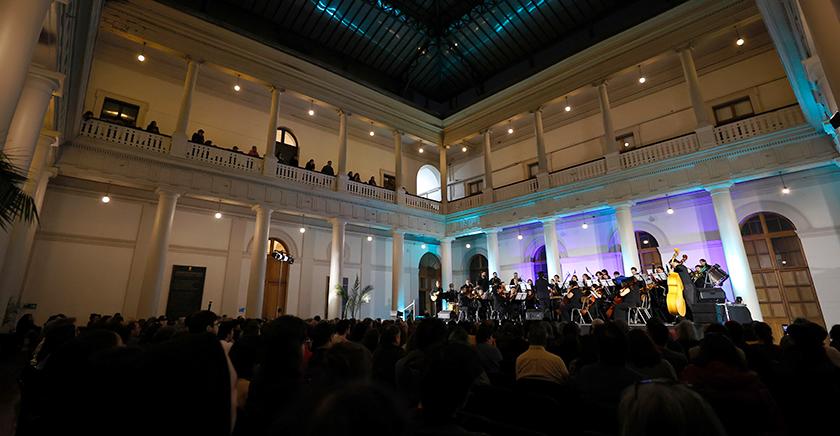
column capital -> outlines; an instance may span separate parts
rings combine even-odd
[[[44,91],[56,96],[61,97],[63,94],[65,75],[61,73],[32,65],[29,69],[27,79],[36,83],[44,89]]]
[[[180,192],[174,189],[166,187],[158,187],[154,192],[160,197],[168,197],[177,199],[181,196]]]
[[[702,188],[712,194],[720,193],[724,191],[729,191],[735,182],[728,181],[715,184],[707,185]]]
[[[393,131],[392,132],[395,137],[402,136],[404,132],[398,129],[393,129]]]
[[[540,219],[540,222],[544,225],[549,224],[555,224],[557,221],[557,217],[547,217],[549,218],[544,218]]]
[[[262,211],[270,213],[273,212],[273,209],[267,205],[263,203],[257,203],[253,205],[252,204],[251,208],[253,211],[258,212]]]
[[[688,43],[678,46],[673,50],[677,53],[685,52],[686,51],[691,52],[694,48],[694,43],[693,41],[689,41]]]
[[[403,236],[408,232],[404,229],[395,227],[391,229],[392,236],[398,235]]]
[[[340,108],[336,110],[340,117],[341,116],[349,117],[353,114],[350,113],[352,112],[346,111],[343,109]]]
[[[608,80],[605,78],[601,79],[599,79],[591,83],[594,88],[606,87],[608,84]]]
[[[529,111],[530,113],[535,114],[540,113],[541,115],[544,110],[544,105],[541,105]]]
[[[456,238],[453,236],[448,236],[446,237],[441,238],[438,240],[442,243],[452,243]]]
[[[347,224],[347,220],[341,217],[333,217],[328,219],[329,222],[333,225],[345,225]]]
[[[637,203],[634,201],[623,201],[625,202],[620,202],[608,204],[610,205],[608,206],[614,210],[629,209],[635,205]]]
[[[487,229],[482,229],[483,233],[488,234],[492,233],[497,234],[501,232],[503,230],[500,228],[489,228]]]

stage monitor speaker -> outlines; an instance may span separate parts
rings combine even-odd
[[[697,288],[697,301],[701,303],[724,303],[726,300],[726,295],[724,291],[720,288]]]
[[[529,321],[540,320],[544,319],[543,318],[543,312],[539,310],[527,310],[525,314],[525,319]]]
[[[716,314],[716,303],[696,303],[691,305],[691,309],[694,323],[707,324],[718,322]]]
[[[716,318],[719,323],[724,323],[727,321],[735,321],[741,324],[750,323],[752,322],[751,314],[746,305],[740,304],[716,304]]]

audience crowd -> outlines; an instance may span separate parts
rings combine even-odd
[[[803,319],[792,323],[777,345],[769,326],[763,322],[710,324],[701,331],[688,320],[673,329],[654,319],[645,328],[631,329],[623,322],[602,322],[583,327],[570,323],[535,321],[524,324],[450,322],[429,318],[418,321],[301,319],[290,315],[270,320],[219,317],[208,310],[177,320],[162,317],[136,321],[121,317],[92,315],[84,326],[62,315],[54,315],[40,329],[29,314],[21,318],[13,335],[18,354],[30,359],[21,370],[17,435],[69,434],[322,435],[579,435],[772,435],[825,433],[832,427],[829,419],[840,407],[840,326],[832,327],[829,346],[825,328]]]

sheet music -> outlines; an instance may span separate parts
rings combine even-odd
[[[590,287],[594,284],[593,280],[589,279],[588,280],[584,280],[584,285],[588,287]]]
[[[602,279],[598,282],[603,286],[608,287],[614,287],[615,285],[614,281],[611,279]]]
[[[527,293],[521,292],[516,294],[514,299],[517,301],[525,300],[527,296]]]

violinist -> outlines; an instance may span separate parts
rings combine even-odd
[[[568,282],[566,287],[563,291],[563,299],[561,305],[561,316],[564,321],[568,322],[572,320],[572,312],[574,308],[580,310],[582,307],[582,290],[578,283],[579,283],[577,275],[573,275]]]
[[[518,274],[518,272],[514,272],[513,276],[514,277],[510,280],[509,285],[514,286],[518,285],[521,280],[521,279]]]
[[[644,285],[643,281],[640,283],[636,278],[634,273],[634,276],[629,277],[622,281],[621,289],[614,298],[613,303],[615,305],[613,309],[613,316],[615,320],[619,320],[628,321],[630,308],[639,306],[640,302],[640,286]]]

